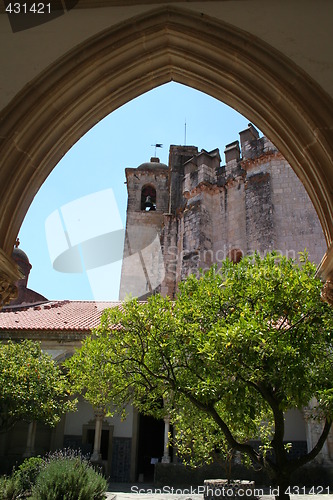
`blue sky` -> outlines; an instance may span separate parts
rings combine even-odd
[[[121,261],[115,262],[108,274],[96,268],[93,283],[85,271],[74,273],[56,271],[51,264],[61,242],[52,214],[65,214],[68,207],[80,207],[84,229],[89,234],[104,225],[118,229],[125,224],[127,197],[125,182],[125,167],[138,167],[156,153],[152,144],[163,143],[163,148],[156,151],[162,163],[168,163],[169,144],[184,144],[186,123],[186,143],[208,151],[219,147],[222,159],[225,145],[239,138],[238,133],[247,127],[248,120],[223,103],[193,89],[174,83],[169,83],[153,90],[129,102],[105,118],[78,141],[58,164],[40,189],[31,205],[20,230],[20,248],[26,252],[32,265],[28,286],[50,299],[91,300],[118,300]],[[46,236],[45,224],[49,217],[52,223]],[[94,207],[92,212],[89,205]]]

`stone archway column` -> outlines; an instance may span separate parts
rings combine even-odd
[[[95,430],[94,445],[93,452],[91,456],[91,461],[96,462],[100,461],[102,457],[101,456],[101,443],[102,429],[103,421],[105,414],[103,410],[100,409],[95,411]]]
[[[164,463],[170,463],[171,461],[169,451],[169,442],[170,422],[170,417],[165,415],[164,420],[164,425],[165,423],[164,432],[164,451],[163,456],[161,462]]]
[[[333,242],[325,254],[318,268],[317,273],[325,283],[324,284],[321,295],[323,300],[333,307]]]
[[[0,250],[0,309],[7,304],[12,300],[16,298],[18,293],[17,287],[15,283],[22,277],[14,261],[5,254],[1,248]]]
[[[29,423],[27,441],[26,445],[26,449],[23,455],[24,459],[30,457],[34,455],[35,441],[36,436],[37,422],[33,421]]]
[[[332,279],[327,279],[323,287],[321,295],[323,300],[333,307],[333,276]]]

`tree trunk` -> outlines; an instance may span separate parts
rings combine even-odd
[[[272,494],[274,494],[276,500],[290,500],[290,478],[291,478],[289,474],[285,474],[281,473],[274,478],[274,485],[276,485],[273,490],[273,487],[272,490]]]

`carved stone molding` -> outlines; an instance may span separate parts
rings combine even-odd
[[[16,298],[17,298],[18,292],[17,287],[9,282],[8,281],[6,277],[1,276],[0,279],[0,308],[7,304],[12,300]]]
[[[331,306],[333,306],[333,280],[330,280],[330,279],[326,281],[323,287],[321,294],[322,299],[326,302]]]
[[[102,408],[97,408],[95,409],[94,410],[94,415],[96,419],[98,419],[103,420],[105,416],[105,410]]]
[[[15,263],[0,249],[0,309],[7,304],[12,300],[16,298],[18,293],[17,287],[15,284],[22,276]]]
[[[317,270],[317,275],[325,282],[321,294],[323,300],[333,307],[333,243],[327,250]]]

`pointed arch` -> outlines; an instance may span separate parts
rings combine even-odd
[[[260,40],[228,24],[185,10],[169,7],[163,7],[127,21],[88,40],[57,61],[21,91],[0,115],[0,155],[3,165],[0,176],[0,245],[9,255],[23,219],[36,192],[61,158],[80,137],[105,116],[130,100],[155,87],[173,80],[204,92],[224,102],[249,118],[273,141],[287,159],[303,183],[311,198],[320,219],[328,246],[333,242],[333,175],[332,171],[333,145],[332,128],[333,104],[329,97],[304,73],[283,55]]]

